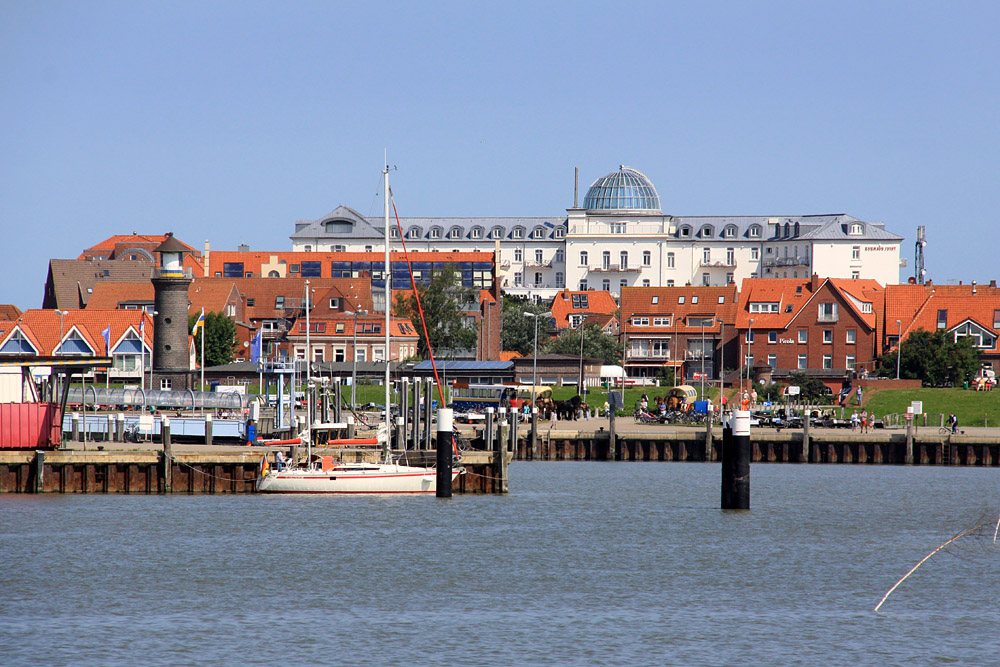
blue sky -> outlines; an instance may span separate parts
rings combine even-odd
[[[347,3],[315,2],[57,2],[8,0],[0,5],[0,221],[4,234],[0,302],[39,308],[49,258],[69,258],[112,234],[171,232],[199,248],[207,238],[215,249],[289,249],[295,219],[320,217],[342,203],[366,214],[378,214],[383,152],[388,150],[395,200],[402,215],[561,215],[573,202],[573,167],[580,167],[581,197],[589,183],[623,163],[644,172],[657,187],[665,213],[683,215],[848,213],[905,236],[902,251],[912,273],[915,227],[927,226],[927,274],[937,282],[995,279],[991,215],[997,208],[1000,3],[846,2],[661,2]]]

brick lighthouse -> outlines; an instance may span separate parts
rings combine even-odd
[[[188,330],[188,289],[193,280],[192,271],[183,264],[184,254],[191,250],[168,233],[166,240],[155,249],[160,258],[160,266],[153,268],[152,281],[154,292],[154,309],[152,389],[177,390],[186,390],[194,388],[190,365]]]

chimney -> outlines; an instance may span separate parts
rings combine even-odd
[[[574,209],[578,208],[578,167],[574,167],[574,202],[573,207]]]
[[[246,253],[250,252],[250,248],[247,244],[241,243],[237,248],[237,252]]]
[[[206,240],[204,246],[204,262],[203,277],[211,277],[210,264],[210,244],[208,240]]]
[[[972,290],[971,290],[973,295],[977,293],[977,281],[973,280],[972,282],[971,280],[971,286]]]
[[[810,288],[812,292],[816,292],[818,289],[820,284],[820,280],[817,274],[813,272],[811,279]]]
[[[996,280],[994,279],[992,280],[990,280],[989,287],[992,288],[996,288]]]

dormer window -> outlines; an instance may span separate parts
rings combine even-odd
[[[544,239],[544,227],[537,226],[533,229],[532,236],[533,239]]]
[[[655,296],[652,296],[652,304],[654,305],[658,304],[659,297],[657,295],[653,295]]]
[[[752,238],[759,238],[761,233],[761,229],[760,225],[753,224],[749,227],[748,232],[748,236]]]
[[[472,239],[482,239],[483,235],[483,228],[479,226],[475,226],[471,229],[471,233],[470,235]]]
[[[449,233],[449,238],[454,239],[461,239],[463,234],[462,232],[462,228],[457,226],[453,226]]]
[[[524,228],[520,226],[516,226],[512,231],[512,239],[524,239]]]
[[[735,238],[737,230],[736,226],[732,225],[727,225],[724,230],[723,235],[726,238]]]
[[[419,239],[421,235],[422,230],[418,227],[411,227],[407,233],[407,238],[412,239]]]
[[[859,235],[863,234],[863,225],[859,223],[851,223],[848,228],[848,234],[853,235]]]
[[[684,304],[685,302],[685,296],[682,295],[678,297],[678,304]]]
[[[565,237],[566,231],[564,227],[556,227],[554,230],[554,237],[557,239],[561,239]]]
[[[499,226],[491,228],[491,238],[495,240],[502,239],[503,237],[503,229]]]
[[[430,239],[441,239],[442,228],[435,226],[430,229]]]
[[[389,236],[394,239],[399,237],[399,232],[397,227],[394,226],[389,228]]]
[[[714,228],[710,225],[706,225],[702,227],[701,234],[701,238],[711,238],[714,234]]]
[[[691,227],[687,225],[683,225],[678,228],[678,233],[681,238],[685,238],[690,237],[691,233]]]

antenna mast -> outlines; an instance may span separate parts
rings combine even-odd
[[[917,227],[917,234],[915,246],[914,278],[916,283],[921,285],[925,283],[926,275],[926,271],[924,265],[924,247],[926,246],[925,233],[925,227],[921,225]]]

